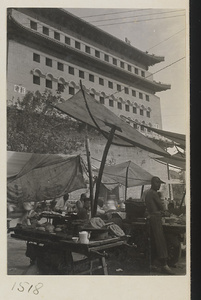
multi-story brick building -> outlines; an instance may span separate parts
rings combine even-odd
[[[149,71],[149,67],[163,61],[165,57],[160,57],[146,53],[90,24],[75,16],[63,9],[53,8],[9,8],[8,13],[7,64],[7,100],[15,102],[17,98],[22,99],[27,91],[43,91],[48,88],[54,94],[59,90],[63,99],[68,99],[80,89],[80,79],[85,90],[109,109],[119,116],[124,116],[131,125],[146,135],[152,134],[142,125],[147,125],[151,127],[162,128],[160,99],[155,93],[169,89],[170,85],[154,81],[153,76]],[[154,168],[153,160],[150,165],[149,156],[145,153],[137,158],[140,164],[150,171]],[[133,157],[133,153],[140,150],[135,149],[124,152],[129,159]],[[114,155],[118,161],[124,160],[126,155],[122,154],[122,159]],[[111,148],[111,153],[117,153]],[[161,172],[166,174],[166,169],[162,167],[165,171]]]

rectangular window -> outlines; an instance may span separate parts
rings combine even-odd
[[[69,87],[69,94],[74,95],[75,93],[75,89],[73,87]]]
[[[91,51],[89,46],[85,46],[85,52],[89,54],[90,54]]]
[[[121,85],[117,84],[117,91],[121,91]]]
[[[30,21],[30,25],[31,29],[37,30],[37,23],[33,21]]]
[[[142,124],[140,127],[141,131],[144,131],[144,126]]]
[[[136,68],[133,70],[135,70],[135,74],[137,74],[138,76],[138,71],[140,71]]]
[[[40,77],[35,75],[33,75],[33,83],[39,85],[40,85]]]
[[[143,95],[140,91],[139,93],[139,98],[142,99],[143,99]]]
[[[100,58],[100,51],[96,50],[95,51],[95,56],[98,58]]]
[[[112,107],[114,106],[114,101],[111,99],[109,99],[109,106]]]
[[[143,71],[141,71],[141,76],[144,77],[145,77],[145,72]]]
[[[33,61],[35,61],[39,63],[40,63],[40,55],[35,53],[33,53]]]
[[[99,83],[100,85],[104,85],[104,79],[103,78],[99,78]]]
[[[46,64],[47,66],[52,67],[52,59],[46,57]]]
[[[109,62],[109,57],[106,53],[104,56],[105,61]]]
[[[96,96],[92,93],[89,94],[94,98]]]
[[[103,104],[105,103],[104,98],[105,97],[100,96],[100,103]]]
[[[74,74],[74,68],[70,66],[69,66],[68,70],[69,74],[75,75]]]
[[[130,110],[130,108],[128,104],[125,105],[125,109],[128,113]]]
[[[115,58],[113,58],[113,64],[116,65],[117,65],[117,59]]]
[[[122,109],[122,103],[120,102],[117,103],[117,108],[120,109]]]
[[[134,122],[133,127],[136,129],[138,129],[138,125],[135,123]]]
[[[129,94],[129,89],[126,87],[124,88],[125,94]]]
[[[135,97],[136,97],[136,91],[134,90],[132,90],[132,96]]]
[[[57,88],[58,92],[64,92],[64,84],[60,83],[58,83],[58,90]]]
[[[80,42],[76,41],[75,42],[75,48],[80,49],[81,45],[80,46]]]
[[[90,74],[89,75],[89,81],[94,82],[94,75]]]
[[[135,113],[137,113],[137,108],[135,107],[133,107],[133,113],[137,114]]]
[[[144,113],[143,109],[140,109],[140,115],[143,116],[144,114]]]
[[[57,69],[61,71],[64,71],[64,67],[63,63],[59,62],[57,64]]]
[[[69,45],[70,45],[70,38],[66,36],[65,37],[65,43]]]
[[[79,77],[84,79],[84,71],[80,70],[79,71]]]
[[[146,101],[149,101],[149,95],[146,95]]]
[[[59,33],[55,31],[54,34],[54,39],[59,40],[60,40],[60,33]]]
[[[44,26],[43,27],[43,34],[50,36],[49,35],[49,28],[48,28]]]
[[[121,61],[120,63],[120,67],[123,68],[124,68],[124,62]]]
[[[108,81],[108,87],[112,89],[113,87],[113,82]]]
[[[46,79],[46,86],[47,88],[51,88],[52,90],[52,81],[48,79]]]
[[[150,118],[150,111],[147,111],[146,113],[148,118]]]
[[[131,65],[128,65],[128,71],[132,72],[131,71]]]

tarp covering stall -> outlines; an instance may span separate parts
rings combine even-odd
[[[148,172],[142,168],[131,161],[127,161],[116,165],[106,166],[105,167],[103,173],[102,179],[102,183],[109,189],[113,189],[116,185],[120,184],[125,186],[128,187],[140,186],[145,185],[149,185],[153,176]],[[94,170],[94,174],[98,173],[99,170]]]
[[[56,198],[81,188],[86,188],[82,172],[81,161],[80,156],[71,156],[48,154],[33,154],[12,152],[8,152],[8,162],[7,195],[8,199],[12,202],[24,201],[33,202],[46,200]]]
[[[175,166],[184,170],[186,169],[186,160],[184,156],[182,158],[181,154],[180,154],[176,153],[178,154],[173,155],[169,158],[164,158],[166,157],[154,159],[159,162],[160,162],[174,166]]]
[[[116,130],[115,135],[113,139],[113,144],[115,143],[122,146],[136,146],[153,153],[163,156],[169,156],[169,154],[153,142],[140,133],[135,129],[122,120],[107,108],[96,100],[90,95],[85,92],[86,103],[83,95],[82,90],[80,90],[68,100],[55,106],[54,107],[65,113],[70,116],[89,125],[94,127],[105,134],[108,135],[111,129],[111,126],[119,127],[120,131]],[[96,125],[94,122],[95,119]],[[107,125],[110,124],[110,126]]]

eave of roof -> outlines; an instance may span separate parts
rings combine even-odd
[[[63,52],[64,49],[66,49],[79,59],[84,59],[86,62],[86,56],[88,61],[91,61],[92,65],[96,65],[104,70],[109,70],[114,73],[118,72],[125,81],[130,81],[136,86],[144,88],[149,89],[154,92],[158,92],[166,90],[171,88],[171,86],[167,84],[160,83],[153,81],[147,79],[136,75],[109,64],[94,57],[69,46],[42,34],[34,31],[24,26],[18,22],[11,16],[9,16],[8,21],[8,36],[13,33],[13,38],[17,37],[16,31],[19,34],[24,34],[26,38],[33,42],[35,37],[38,41],[39,38],[43,43],[47,47],[49,43],[51,48],[53,43],[59,52]]]

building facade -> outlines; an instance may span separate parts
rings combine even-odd
[[[133,126],[144,134],[149,135],[149,131],[143,125],[162,129],[160,99],[155,93],[169,89],[170,85],[155,82],[152,75],[148,70],[149,66],[159,63],[164,60],[164,57],[159,57],[145,53],[133,47],[127,42],[122,41],[75,16],[63,9],[39,8],[15,8],[8,9],[7,84],[7,91],[8,101],[16,101],[16,99],[22,99],[27,91],[43,91],[48,88],[54,94],[59,91],[63,99],[67,100],[80,89],[80,79],[82,82],[83,88],[97,100],[115,113],[123,118]]]

